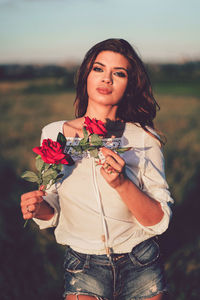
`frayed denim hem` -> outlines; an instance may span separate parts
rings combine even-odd
[[[168,294],[168,289],[166,288],[162,289],[164,290],[159,290],[154,293],[151,294],[151,295],[133,298],[131,298],[131,300],[135,300],[148,299],[150,298],[151,300],[151,298],[156,296],[160,294],[163,294],[168,295],[169,293]]]

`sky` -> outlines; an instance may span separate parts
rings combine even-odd
[[[95,44],[108,38],[123,38],[130,42],[142,59],[146,62],[181,62],[191,60],[200,60],[200,0],[0,0],[0,63],[59,63],[80,62],[83,58],[86,52]]]

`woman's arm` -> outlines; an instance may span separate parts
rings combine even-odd
[[[116,189],[123,201],[125,202],[129,209],[139,222],[144,226],[152,226],[160,222],[163,217],[164,213],[159,202],[153,199],[148,196],[143,192],[131,181],[127,178],[125,178],[123,184],[119,185]]]
[[[129,179],[125,175],[123,171],[125,164],[124,160],[117,154],[111,150],[106,148],[102,148],[101,150],[106,159],[105,165],[101,168],[101,173],[105,179],[110,185],[112,187],[118,192],[121,198],[138,221],[140,223],[144,226],[152,226],[160,222],[164,214],[159,202],[150,197],[142,191]]]

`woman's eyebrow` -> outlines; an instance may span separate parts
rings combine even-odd
[[[113,68],[117,70],[121,69],[127,72],[128,72],[128,69],[127,69],[123,67],[115,67]],[[104,67],[106,66],[103,64],[103,63],[95,61],[94,64],[98,64]]]

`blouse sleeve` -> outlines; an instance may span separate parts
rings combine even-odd
[[[42,197],[54,210],[54,215],[51,219],[47,221],[34,218],[33,219],[38,226],[39,224],[39,228],[42,229],[44,229],[57,226],[60,213],[59,197],[58,196],[57,189],[57,185],[55,184],[51,186],[50,189],[46,191],[48,195]],[[45,139],[49,138],[46,133],[44,128],[42,131],[41,139],[40,144],[42,144],[43,139]]]
[[[164,213],[163,217],[160,222],[152,226],[144,226],[140,224],[145,231],[151,234],[162,234],[168,227],[170,219],[172,214],[171,207],[174,201],[171,197],[166,180],[165,174],[164,159],[160,143],[157,139],[153,137],[148,133],[144,132],[144,152],[143,169],[141,173],[142,189],[147,195],[155,200],[160,202],[161,206]]]

